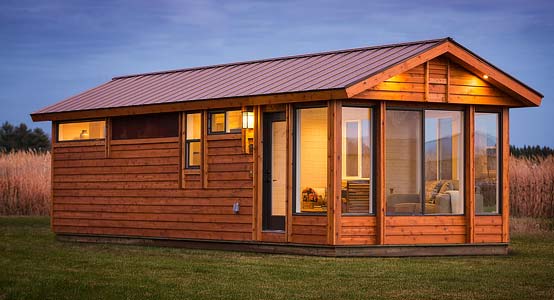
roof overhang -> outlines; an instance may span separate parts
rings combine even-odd
[[[438,45],[426,51],[408,59],[401,63],[375,74],[373,74],[360,81],[349,84],[345,89],[348,98],[352,98],[366,90],[371,88],[384,81],[399,74],[409,70],[425,62],[442,55],[446,55],[447,57],[480,77],[486,74],[488,77],[488,82],[522,103],[522,106],[533,107],[540,106],[543,95],[486,61],[469,50],[451,39],[446,39],[444,43]]]
[[[260,105],[265,105],[289,103],[308,102],[323,101],[337,99],[347,99],[345,89],[331,89],[326,90],[273,94],[241,97],[179,102],[159,104],[155,104],[131,106],[111,108],[49,113],[36,113],[31,115],[32,121],[58,121],[63,120],[111,117],[117,116],[156,113],[173,112],[191,110],[227,108]]]

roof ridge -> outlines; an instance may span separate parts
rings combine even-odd
[[[256,63],[301,58],[313,56],[318,56],[351,52],[372,50],[377,49],[407,46],[417,44],[423,44],[440,42],[453,41],[452,37],[444,37],[444,38],[398,43],[362,47],[336,50],[319,52],[285,56],[263,59],[228,63],[211,65],[177,69],[142,73],[124,75],[113,77],[112,80],[122,79],[143,76],[157,75],[189,71],[232,66]]]

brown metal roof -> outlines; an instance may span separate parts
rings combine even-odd
[[[217,99],[223,98],[335,89],[344,88],[389,68],[449,40],[449,38],[440,39],[327,52],[284,57],[219,65],[115,77],[110,81],[92,89],[37,111],[32,115],[51,113],[168,103],[198,100]]]

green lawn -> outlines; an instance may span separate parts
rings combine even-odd
[[[55,241],[54,236],[50,231],[48,218],[13,217],[0,217],[0,299],[341,299],[506,299],[554,299],[554,233],[513,237],[513,253],[506,257],[374,258],[326,258],[229,252],[112,245],[65,243]]]

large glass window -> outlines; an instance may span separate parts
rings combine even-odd
[[[386,114],[386,126],[385,130],[386,136],[386,175],[387,213],[394,214],[421,214],[422,210],[421,181],[421,171],[422,119],[423,115],[421,111],[410,111],[388,110]]]
[[[130,116],[116,117],[112,119],[112,140],[135,139],[155,138],[176,137],[179,135],[179,113],[161,113],[159,114],[154,114]]]
[[[463,214],[464,201],[463,190],[463,113],[458,111],[425,110],[417,111],[388,110],[387,114],[386,141],[386,177],[387,213],[400,215],[429,214]]]
[[[499,207],[499,187],[498,183],[499,169],[499,113],[475,113],[475,132],[474,145],[475,151],[474,155],[475,181],[475,210],[477,214],[489,213],[496,214],[500,212]]]
[[[425,113],[425,143],[424,147],[425,183],[425,214],[463,214],[464,210],[463,199],[463,177],[463,144],[462,129],[463,125],[462,112],[454,111],[427,110]]]
[[[222,133],[240,133],[242,129],[242,112],[239,110],[232,110],[228,111],[210,112],[209,115],[209,132],[213,134]]]
[[[58,124],[58,141],[67,141],[84,140],[105,139],[105,120],[99,121],[75,122],[62,123]]]
[[[194,113],[190,114],[186,114],[186,129],[185,146],[186,168],[199,168],[201,160],[201,113]]]
[[[371,188],[372,182],[371,178],[372,170],[372,162],[371,109],[360,107],[342,107],[342,114],[342,190],[341,194],[342,202],[342,212],[346,214],[352,213],[357,214],[364,214],[373,213],[373,206]]]
[[[296,172],[296,199],[295,212],[327,212],[327,124],[327,107],[320,108],[306,108],[296,110]]]

